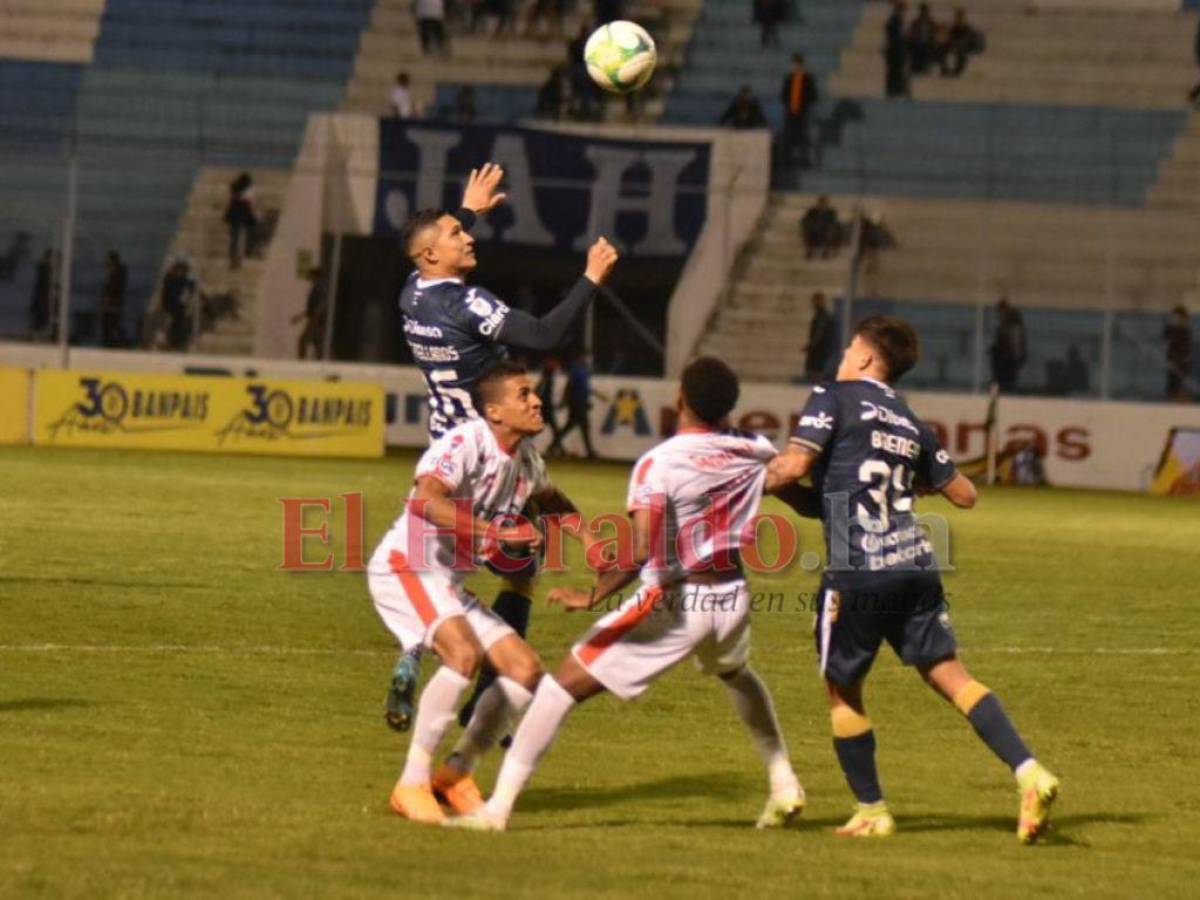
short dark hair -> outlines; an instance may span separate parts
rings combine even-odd
[[[738,376],[726,363],[716,357],[707,356],[697,358],[688,364],[682,373],[681,384],[683,399],[688,408],[707,425],[717,425],[732,411],[738,399],[740,391]]]
[[[400,244],[407,256],[411,257],[415,255],[416,249],[414,245],[417,237],[426,229],[437,224],[441,217],[447,214],[445,210],[437,209],[423,209],[412,214],[401,229]]]
[[[499,388],[509,378],[528,374],[528,370],[522,365],[510,360],[501,360],[488,367],[476,381],[471,391],[473,402],[477,410],[482,414],[484,406],[489,402],[496,402]]]
[[[877,315],[862,320],[855,329],[855,333],[871,346],[882,358],[887,371],[887,379],[889,383],[897,381],[915,365],[920,355],[919,339],[914,329],[907,322],[891,316]]]

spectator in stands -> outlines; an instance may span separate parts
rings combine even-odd
[[[545,83],[540,87],[537,97],[535,116],[539,118],[557,120],[561,118],[569,91],[565,66],[559,65],[552,69]]]
[[[798,163],[803,169],[811,165],[810,150],[809,117],[819,98],[815,77],[806,70],[803,54],[797,53],[792,56],[792,69],[784,78],[780,97],[784,108],[784,122],[781,146],[781,153],[784,164],[790,166]]]
[[[563,16],[566,5],[565,0],[533,0],[528,9],[525,22],[525,37],[534,37],[539,22],[547,20],[553,34],[561,36],[562,32]]]
[[[1184,381],[1191,376],[1192,356],[1192,340],[1191,323],[1186,308],[1178,304],[1172,311],[1163,331],[1163,337],[1166,343],[1166,354],[1168,366],[1166,395],[1169,400],[1180,401],[1187,401],[1189,397]]]
[[[188,304],[196,288],[196,281],[191,275],[189,262],[186,257],[180,256],[175,259],[164,277],[161,289],[161,305],[164,312],[168,317],[167,339],[168,349],[175,351],[187,350],[190,338],[191,323],[188,311]]]
[[[245,255],[249,258],[256,250],[256,232],[259,220],[255,202],[255,194],[252,176],[243,170],[230,185],[230,195],[224,218],[228,225],[230,238],[229,248],[230,266],[235,270],[239,268],[241,257],[241,236],[245,233]]]
[[[583,58],[586,42],[590,34],[590,26],[586,23],[581,25],[576,37],[567,45],[567,60],[571,91],[571,106],[570,110],[572,118],[583,120],[591,120],[597,118],[600,107],[599,87],[592,81]]]
[[[1197,65],[1200,66],[1200,23],[1198,23],[1197,30],[1194,41],[1194,53]],[[1199,80],[1189,93],[1189,100],[1195,104],[1200,104],[1200,82]]]
[[[1020,370],[1027,358],[1026,337],[1022,314],[1012,306],[1006,297],[1002,297],[996,307],[997,324],[990,351],[994,384],[998,386],[1001,392],[1010,393],[1015,392]]]
[[[935,40],[934,55],[943,76],[959,77],[965,70],[969,55],[982,52],[985,46],[983,35],[967,23],[964,9],[960,7],[955,10],[954,19],[948,28],[938,25],[938,36]]]
[[[30,324],[31,336],[35,341],[49,336],[51,319],[55,309],[55,273],[56,257],[53,249],[47,248],[37,266],[30,302]]]
[[[444,22],[445,16],[445,0],[415,0],[415,11],[422,50],[425,55],[448,55],[448,49]]]
[[[770,47],[779,47],[779,25],[786,19],[788,11],[787,0],[753,0],[753,20],[759,24],[761,33],[760,43],[763,48]]]
[[[298,341],[298,358],[302,360],[307,358],[307,348],[312,346],[314,359],[322,359],[325,342],[325,333],[327,322],[327,289],[323,271],[320,267],[314,267],[309,270],[307,277],[310,283],[305,310],[291,319],[293,324],[305,322]]]
[[[397,74],[395,86],[391,90],[390,101],[393,113],[396,118],[404,120],[419,118],[419,109],[413,98],[410,87],[410,79],[407,72],[402,71]]]
[[[622,18],[622,0],[593,0],[593,6],[595,22],[596,26],[603,25]]]
[[[127,268],[116,250],[110,250],[106,256],[105,262],[106,274],[102,285],[99,306],[99,314],[101,329],[101,345],[105,347],[118,347],[127,345],[122,322],[123,308],[127,285]]]
[[[890,98],[909,96],[909,77],[908,68],[909,56],[905,25],[906,3],[902,0],[894,0],[892,12],[885,24],[885,42],[884,53],[886,70],[885,85],[886,96]]]
[[[911,74],[925,74],[934,58],[934,41],[936,24],[933,19],[928,3],[921,3],[918,9],[918,14],[909,27],[907,38]]]
[[[831,207],[828,196],[822,194],[813,206],[806,211],[800,222],[800,228],[805,248],[805,259],[811,259],[815,256],[830,258],[835,254],[842,241],[842,227],[839,222],[836,211]]]
[[[810,320],[808,342],[805,347],[805,380],[810,383],[817,383],[825,380],[829,377],[831,364],[837,358],[840,343],[834,319],[827,308],[825,295],[821,292],[815,292],[811,297],[812,315]]]
[[[738,93],[720,117],[718,124],[736,129],[757,129],[767,127],[767,121],[758,100],[754,96],[749,85],[744,84],[739,89]]]
[[[1068,393],[1072,395],[1087,395],[1090,391],[1090,371],[1077,344],[1071,344],[1068,349],[1065,370]]]
[[[453,120],[457,123],[466,125],[474,122],[477,114],[476,93],[473,85],[466,84],[459,87],[454,100]]]

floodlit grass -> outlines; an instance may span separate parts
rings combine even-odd
[[[799,828],[760,834],[750,827],[765,796],[765,774],[720,685],[681,665],[632,706],[604,697],[577,710],[523,798],[508,834],[481,835],[415,827],[389,812],[386,802],[408,739],[386,730],[380,713],[395,648],[373,612],[362,575],[281,573],[281,496],[366,495],[368,553],[398,509],[411,477],[412,456],[353,462],[12,448],[0,450],[4,505],[0,544],[0,889],[4,896],[678,896],[1192,896],[1200,873],[1197,676],[1200,672],[1200,505],[1148,497],[1065,491],[987,490],[975,512],[957,513],[940,500],[922,504],[950,518],[957,572],[947,578],[955,626],[972,672],[999,694],[1035,752],[1063,779],[1055,829],[1041,847],[1021,848],[1013,835],[1017,801],[1010,777],[959,718],[884,651],[868,685],[868,705],[879,736],[881,777],[901,830],[890,842],[846,842],[830,834],[852,805],[832,752],[811,639],[811,613],[798,610],[818,576],[802,570],[752,580],[756,590],[783,592],[792,602],[755,617],[754,661],[774,695],[810,805]],[[589,514],[621,508],[625,466],[555,464],[551,473]],[[589,618],[538,606],[530,638],[549,666],[554,666]],[[819,548],[818,528],[803,524],[802,548]],[[482,771],[485,788],[495,774],[495,758]]]

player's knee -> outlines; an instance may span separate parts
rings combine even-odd
[[[535,689],[543,674],[543,669],[540,660],[535,654],[531,653],[514,659],[505,676],[531,691]]]
[[[456,644],[455,646],[446,650],[441,656],[443,664],[459,674],[467,678],[474,678],[478,672],[483,660],[483,654],[481,649],[470,644]]]

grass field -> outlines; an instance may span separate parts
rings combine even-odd
[[[362,575],[281,573],[281,497],[366,494],[368,552],[397,510],[410,478],[412,457],[328,462],[19,448],[0,450],[4,505],[0,537],[0,896],[578,896],[683,897],[796,896],[1192,896],[1200,874],[1200,794],[1195,753],[1200,743],[1200,504],[1147,497],[1064,491],[987,490],[975,512],[957,513],[932,500],[952,521],[957,572],[947,578],[956,630],[974,674],[997,691],[1038,755],[1063,779],[1056,828],[1041,847],[1021,848],[1012,835],[1017,802],[1010,777],[957,716],[888,655],[880,656],[867,696],[880,741],[880,773],[901,831],[889,842],[845,842],[831,835],[852,804],[834,760],[806,612],[767,612],[755,618],[755,664],[772,689],[810,803],[802,825],[785,833],[757,833],[750,826],[765,796],[765,775],[720,686],[681,666],[630,707],[605,697],[579,709],[538,772],[506,835],[478,835],[411,826],[388,811],[386,801],[407,741],[383,726],[381,701],[395,650],[371,607]],[[565,463],[551,472],[589,514],[620,507],[627,469]],[[530,638],[552,666],[588,619],[539,607]],[[796,594],[816,589],[816,573],[797,571],[752,585]],[[818,548],[817,527],[803,529],[804,547]]]

